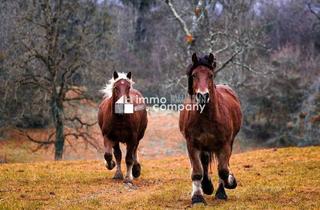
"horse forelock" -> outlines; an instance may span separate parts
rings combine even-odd
[[[189,76],[191,76],[194,69],[195,69],[200,66],[204,66],[206,67],[213,72],[214,72],[214,68],[216,67],[216,62],[214,59],[213,63],[210,63],[209,58],[207,55],[206,56],[200,57],[196,63],[191,64],[188,66],[186,74]]]
[[[108,82],[103,89],[100,90],[100,92],[104,94],[103,98],[110,98],[112,95],[112,91],[115,83],[118,82],[118,81],[123,79],[129,82],[131,86],[131,88],[134,83],[135,82],[131,79],[128,79],[127,76],[127,74],[123,72],[120,73],[118,73],[118,78],[114,79],[113,76]]]

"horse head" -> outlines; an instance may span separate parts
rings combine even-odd
[[[210,98],[210,94],[213,90],[215,86],[213,79],[214,75],[214,69],[216,66],[214,55],[211,53],[202,57],[198,58],[195,52],[192,56],[192,63],[189,67],[187,72],[188,80],[188,92],[190,96],[195,96],[197,103],[201,104],[205,104],[209,102]]]
[[[132,86],[131,72],[130,72],[126,74],[122,73],[117,73],[116,70],[113,74],[113,81],[114,81],[112,89],[112,95],[116,101],[120,98],[124,96],[127,100],[130,98],[129,93],[130,95],[130,90]]]

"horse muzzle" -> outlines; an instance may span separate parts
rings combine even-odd
[[[210,98],[209,95],[209,93],[196,93],[196,99],[197,103],[202,105],[208,103]]]

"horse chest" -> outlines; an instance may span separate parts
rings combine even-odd
[[[221,145],[224,140],[223,136],[221,134],[223,133],[220,131],[220,127],[211,122],[203,121],[199,121],[192,126],[188,133],[189,133],[190,139],[194,145],[194,146],[202,148],[206,150],[213,150],[217,149]]]

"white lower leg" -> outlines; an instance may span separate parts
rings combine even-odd
[[[195,195],[203,195],[203,192],[201,186],[201,180],[194,180],[196,181],[192,181],[192,196]]]
[[[129,166],[127,166],[126,180],[127,179],[131,181],[133,180],[132,170],[133,166],[133,164]]]

